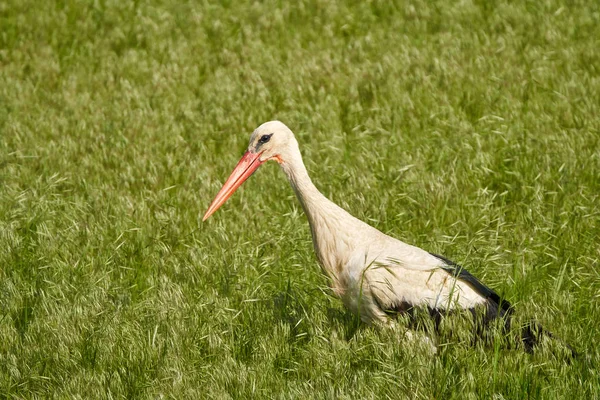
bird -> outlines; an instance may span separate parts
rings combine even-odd
[[[368,324],[392,325],[399,315],[411,315],[415,310],[424,309],[439,322],[439,318],[456,311],[465,311],[482,316],[482,324],[487,326],[490,321],[501,319],[505,330],[509,330],[513,309],[511,304],[459,265],[444,257],[403,242],[384,233],[356,218],[323,195],[314,185],[304,164],[298,142],[293,132],[281,121],[269,121],[261,125],[251,134],[248,148],[204,214],[203,222],[213,215],[258,168],[269,160],[277,162],[285,174],[308,219],[315,253],[322,270],[328,278],[332,291],[350,311],[359,316],[362,321]],[[524,327],[520,338],[526,351],[531,352],[542,336],[553,336],[536,322]]]

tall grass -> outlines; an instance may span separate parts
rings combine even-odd
[[[9,0],[0,4],[0,398],[502,398],[600,398],[599,360],[600,228],[600,5],[592,1],[353,1],[243,2],[72,0],[49,1]],[[211,220],[201,224],[200,217],[247,144],[248,135],[260,122],[281,118],[296,132],[309,170],[317,186],[334,201],[386,233],[453,259],[515,303],[520,318],[533,318],[578,348],[583,356],[568,363],[545,347],[533,356],[514,350],[473,346],[463,340],[448,340],[433,356],[395,331],[361,326],[331,294],[314,258],[307,221],[276,165],[266,165]]]

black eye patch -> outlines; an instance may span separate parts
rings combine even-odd
[[[260,144],[260,145],[268,142],[273,134],[272,133],[270,134],[264,135],[258,140],[258,144]]]

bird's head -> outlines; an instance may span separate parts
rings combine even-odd
[[[248,148],[211,204],[203,217],[203,221],[210,217],[235,191],[247,179],[257,170],[259,166],[269,160],[274,160],[280,163],[285,163],[297,150],[298,145],[293,133],[286,125],[279,121],[270,121],[259,126],[251,135]]]
[[[252,133],[247,151],[250,153],[257,154],[261,163],[270,160],[275,160],[281,163],[289,156],[290,150],[298,146],[293,133],[286,125],[279,121],[270,121],[261,125]]]

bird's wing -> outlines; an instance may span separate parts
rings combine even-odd
[[[467,284],[483,297],[496,304],[502,315],[506,313],[510,314],[512,311],[512,306],[509,302],[502,298],[494,291],[482,283],[464,268],[458,264],[442,256],[435,254],[429,253],[443,262],[441,268],[453,276]]]
[[[481,304],[485,304],[497,310],[498,314],[502,315],[512,309],[510,303],[504,300],[495,292],[483,284],[466,270],[459,265],[441,256],[429,253],[417,247],[393,240],[371,249],[370,263],[364,270],[369,278],[369,284],[375,300],[386,309],[399,310],[414,306],[426,306],[432,309],[471,308]]]
[[[392,262],[374,264],[364,272],[370,293],[384,312],[402,312],[415,307],[426,307],[432,310],[447,310],[457,308],[472,309],[479,305],[488,303],[487,297],[479,292],[466,282],[448,273],[445,269],[438,267],[425,270],[406,268],[404,265]]]
[[[443,270],[458,280],[467,284],[476,292],[481,296],[494,302],[499,305],[503,302],[507,312],[511,305],[500,297],[497,293],[482,283],[462,266],[440,255],[428,252],[415,246],[412,246],[388,236],[392,240],[386,242],[381,250],[381,254],[388,254],[388,260],[395,262],[392,264],[406,269],[428,271]]]

